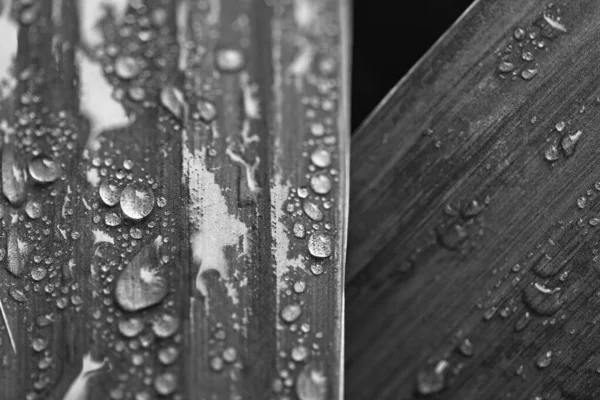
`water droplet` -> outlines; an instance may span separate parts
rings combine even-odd
[[[297,362],[301,362],[305,360],[308,356],[308,351],[307,347],[300,345],[293,347],[291,354],[291,358],[295,361]]]
[[[324,216],[324,215],[319,206],[319,205],[309,200],[304,200],[303,203],[303,209],[306,215],[313,220],[318,222],[319,221],[323,220]]]
[[[154,384],[155,389],[160,395],[165,396],[172,394],[176,390],[178,381],[177,380],[177,376],[172,373],[169,372],[158,375],[156,378]]]
[[[466,203],[462,209],[461,212],[464,218],[471,218],[476,216],[481,213],[485,206],[486,205],[482,203],[475,199],[473,199],[473,200]]]
[[[123,213],[128,217],[135,220],[141,219],[149,215],[153,210],[155,199],[152,189],[140,183],[133,183],[128,185],[121,193],[120,198],[120,203]]]
[[[14,146],[8,143],[5,143],[2,150],[2,189],[5,196],[13,205],[18,206],[22,204],[26,198],[26,190],[27,176],[24,164],[21,158],[16,152]]]
[[[326,258],[330,256],[332,252],[332,242],[331,237],[326,234],[322,233],[314,233],[309,238],[308,245],[308,249],[311,255],[315,257],[322,258]]]
[[[550,316],[556,313],[562,306],[563,302],[560,296],[560,291],[556,290],[546,289],[539,284],[537,285],[528,285],[523,292],[523,299],[525,304],[533,311],[541,315]],[[537,289],[541,287],[545,289],[543,290]]]
[[[562,132],[566,125],[564,121],[559,121],[555,126],[555,127],[558,132]]]
[[[47,271],[44,267],[40,266],[35,266],[31,271],[31,276],[34,281],[40,281],[46,277]]]
[[[294,291],[298,294],[304,293],[306,289],[306,282],[301,280],[300,281],[296,281],[294,284]]]
[[[536,361],[536,365],[541,369],[547,368],[551,363],[552,359],[552,351],[548,351],[540,355]]]
[[[450,226],[445,228],[443,227],[438,227],[437,233],[438,235],[438,239],[442,245],[451,250],[455,250],[459,248],[462,243],[467,239],[468,235],[466,228],[459,224],[453,224]]]
[[[328,168],[331,164],[331,155],[329,151],[324,148],[316,148],[311,155],[311,160],[314,165],[320,168]]]
[[[126,311],[137,311],[157,304],[163,300],[167,293],[168,287],[166,280],[160,274],[161,270],[157,254],[153,245],[147,245],[133,258],[122,272],[117,281],[115,292],[115,296],[118,304]]]
[[[459,347],[460,352],[465,356],[470,358],[473,354],[473,346],[471,341],[467,338],[465,338],[461,343]]]
[[[234,347],[228,346],[223,352],[223,360],[228,363],[232,363],[236,360],[237,356],[237,351]]]
[[[136,59],[130,56],[119,56],[115,61],[115,72],[117,76],[123,79],[132,79],[138,75],[140,71],[140,67]]]
[[[122,221],[121,217],[117,214],[113,212],[110,212],[105,215],[105,223],[107,226],[114,227],[120,225]]]
[[[310,268],[312,273],[316,276],[323,274],[324,270],[323,266],[319,264],[312,264]]]
[[[530,80],[534,78],[537,74],[538,73],[538,69],[536,68],[528,68],[523,70],[522,69],[521,76],[524,80]]]
[[[222,370],[224,366],[224,363],[222,358],[218,356],[217,356],[210,358],[210,366],[213,371],[218,372]]]
[[[558,160],[560,156],[557,144],[553,143],[549,145],[549,146],[545,151],[544,155],[546,160],[549,161],[554,161]]]
[[[31,200],[28,200],[25,206],[25,211],[29,218],[34,219],[38,219],[42,214],[42,205],[39,201],[30,199]]]
[[[501,61],[499,65],[498,66],[498,70],[501,72],[505,73],[513,71],[515,69],[515,65],[513,63],[505,61]]]
[[[581,209],[585,208],[587,203],[587,198],[584,196],[580,196],[577,200],[577,206]]]
[[[178,89],[172,86],[165,86],[161,91],[160,96],[161,104],[168,110],[169,110],[174,117],[180,120],[183,119],[187,107],[183,93]]]
[[[323,195],[329,193],[332,187],[332,183],[330,177],[325,173],[316,173],[311,177],[310,181],[310,185],[312,189],[315,193]]]
[[[26,270],[21,247],[23,246],[21,242],[18,237],[15,229],[11,229],[9,232],[7,247],[8,257],[8,262],[6,265],[7,270],[16,277],[21,278],[26,274]]]
[[[101,183],[99,190],[99,195],[102,201],[108,206],[114,206],[119,202],[121,194],[121,190],[116,182],[112,180],[106,180]]]
[[[444,389],[446,380],[446,371],[450,364],[445,360],[441,360],[436,364],[431,364],[426,366],[419,371],[417,378],[417,386],[418,392],[422,395],[428,395],[437,393]]]
[[[521,55],[521,58],[526,61],[532,61],[534,58],[534,56],[532,52],[528,51],[523,51]]]
[[[40,183],[50,183],[56,181],[60,176],[62,172],[62,169],[59,162],[54,159],[53,157],[45,155],[39,155],[31,160],[29,163],[29,172],[32,178],[36,181]]]
[[[293,227],[293,232],[296,238],[304,238],[305,236],[306,231],[304,225],[301,223],[295,223]]]
[[[143,235],[141,228],[133,227],[130,230],[130,236],[134,239],[141,239]]]
[[[526,33],[524,29],[522,28],[516,28],[514,32],[514,38],[517,40],[521,40],[525,38]]]
[[[576,146],[583,132],[578,130],[575,134],[568,134],[564,136],[561,140],[561,146],[566,157],[569,157],[574,154]]]
[[[215,55],[215,61],[217,68],[223,72],[230,73],[234,73],[240,71],[244,66],[245,62],[245,58],[243,53],[239,49],[228,47],[222,47],[217,49]]]
[[[304,366],[298,375],[296,382],[296,390],[299,400],[327,400],[327,378],[325,372],[324,364],[319,362],[311,362]]]
[[[9,289],[9,295],[16,301],[22,303],[27,301],[27,298],[22,290],[14,287],[13,287]]]
[[[163,313],[152,320],[152,329],[156,336],[160,338],[167,338],[175,334],[179,328],[180,322],[179,318],[175,316],[165,313]]]
[[[42,338],[36,338],[32,340],[32,347],[34,351],[39,352],[40,352],[46,349],[48,343],[46,339]]]
[[[300,317],[301,313],[301,309],[300,305],[296,304],[289,304],[291,305],[286,305],[281,311],[281,316],[284,321],[288,323],[291,323],[295,321]]]
[[[197,102],[197,107],[199,114],[200,118],[206,123],[210,123],[216,118],[217,112],[216,108],[213,103],[207,100],[201,100]]]
[[[124,337],[131,338],[136,336],[142,332],[144,328],[144,321],[139,318],[130,318],[128,319],[124,319],[119,321],[118,326],[119,331]]]
[[[178,357],[179,355],[179,350],[174,346],[168,346],[168,347],[160,349],[158,353],[158,358],[161,363],[165,365],[170,365],[174,363]]]

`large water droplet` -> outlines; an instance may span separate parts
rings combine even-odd
[[[16,277],[22,277],[26,274],[25,261],[23,256],[21,247],[23,246],[21,241],[19,239],[17,233],[15,229],[11,229],[9,232],[8,240],[7,244],[8,262],[6,265],[7,270]]]
[[[546,368],[551,364],[552,358],[552,351],[548,351],[540,355],[536,361],[536,365],[541,369]]]
[[[582,131],[578,131],[573,134],[568,134],[563,137],[561,141],[561,146],[566,157],[569,157],[574,154],[576,147],[577,143],[582,135]]]
[[[158,353],[158,358],[161,363],[165,365],[169,365],[174,363],[178,357],[179,353],[179,350],[174,346],[168,346],[168,347],[160,349]]]
[[[126,216],[132,219],[137,220],[141,219],[149,215],[153,209],[155,201],[154,194],[152,189],[140,183],[133,183],[128,185],[121,193],[120,198],[120,205],[123,212]]]
[[[39,155],[31,160],[29,163],[29,172],[32,178],[36,181],[40,183],[50,183],[56,181],[60,177],[62,170],[59,162],[54,159],[53,157],[45,155]]]
[[[320,362],[310,362],[302,369],[298,375],[296,382],[296,390],[299,400],[327,400],[327,377],[326,377],[324,364]]]
[[[157,304],[163,300],[167,293],[168,287],[167,282],[161,274],[161,270],[157,254],[153,245],[147,245],[133,258],[122,272],[117,281],[115,292],[115,296],[118,304],[126,311],[137,311]]]
[[[330,256],[332,252],[332,242],[331,237],[326,234],[322,233],[315,233],[309,237],[308,245],[308,249],[311,255],[315,257],[322,258],[326,258]]]
[[[25,206],[25,211],[29,218],[34,219],[38,219],[42,214],[42,205],[39,201],[31,199],[29,200],[28,200]]]

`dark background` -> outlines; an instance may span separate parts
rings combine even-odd
[[[354,0],[353,19],[354,17],[352,96],[352,131],[356,130],[360,124],[403,76],[468,7],[474,0]]]

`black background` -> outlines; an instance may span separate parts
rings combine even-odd
[[[353,132],[401,78],[470,5],[473,0],[354,0],[353,18],[354,25],[353,29],[352,102],[352,129]]]

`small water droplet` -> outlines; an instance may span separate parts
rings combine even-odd
[[[304,346],[300,345],[293,347],[291,354],[291,358],[295,361],[297,362],[301,362],[304,361],[308,356],[308,348]]]
[[[177,377],[175,374],[169,372],[158,375],[156,378],[154,384],[155,389],[159,394],[163,396],[167,396],[171,394],[176,390],[178,382]]]
[[[117,214],[113,212],[110,212],[105,215],[105,223],[106,225],[111,227],[115,227],[121,224],[122,221],[121,217]]]
[[[536,68],[528,68],[523,70],[522,69],[521,76],[524,80],[530,80],[534,78],[537,74],[538,73],[538,69]]]
[[[306,231],[304,225],[301,223],[295,223],[293,227],[293,232],[296,238],[303,238],[305,237],[305,233]]]
[[[575,151],[577,143],[579,140],[583,132],[578,130],[575,134],[568,134],[564,136],[561,140],[561,146],[566,157],[569,157],[573,155]]]
[[[499,65],[498,66],[498,70],[501,72],[505,73],[513,71],[515,69],[515,65],[513,63],[505,61],[501,61]]]
[[[158,353],[158,358],[160,362],[164,365],[170,365],[174,363],[178,357],[179,355],[179,351],[176,347],[171,345],[165,348],[160,349]]]
[[[558,160],[560,156],[557,144],[553,143],[549,145],[549,146],[545,151],[544,155],[546,160],[549,161],[554,161]]]
[[[136,336],[142,332],[144,328],[144,323],[142,319],[138,318],[131,318],[127,319],[119,320],[118,327],[119,331],[124,337],[131,338]]]
[[[306,215],[313,220],[318,222],[319,221],[323,220],[324,216],[324,215],[318,204],[312,201],[308,200],[304,200],[303,203],[303,209]]]
[[[27,301],[27,298],[22,290],[14,287],[13,287],[9,289],[9,295],[16,301],[22,303]]]
[[[163,313],[152,320],[152,329],[156,336],[160,338],[166,338],[170,337],[176,333],[179,328],[180,324],[180,319],[177,317],[167,313]]]
[[[300,305],[296,304],[289,304],[284,307],[281,311],[281,316],[284,321],[288,323],[291,323],[295,321],[300,317],[301,313],[301,309]]]
[[[166,86],[161,89],[160,95],[160,100],[162,105],[168,110],[169,110],[174,117],[180,120],[183,119],[187,106],[183,93],[178,89],[172,86]]]
[[[30,199],[25,205],[25,211],[29,218],[34,219],[38,219],[42,214],[42,205],[39,201]]]
[[[461,343],[459,347],[460,352],[464,355],[464,356],[469,357],[473,356],[473,345],[469,338],[465,338]]]
[[[521,40],[525,38],[526,33],[524,29],[522,28],[516,28],[513,35],[516,40]]]
[[[577,205],[580,209],[584,209],[586,206],[587,202],[587,198],[584,196],[580,196],[577,200]]]
[[[243,53],[238,49],[230,47],[221,47],[216,50],[215,55],[215,62],[218,69],[223,72],[228,73],[234,73],[240,71],[244,66],[245,62],[245,58]]]
[[[140,71],[140,66],[136,59],[130,56],[119,56],[115,61],[115,72],[117,76],[123,79],[132,79],[138,75]]]
[[[101,184],[98,190],[99,191],[99,195],[102,201],[108,206],[113,206],[117,204],[120,200],[121,190],[119,186],[115,181],[111,180],[104,180]]]
[[[548,351],[540,355],[536,361],[536,365],[541,369],[547,368],[551,363],[552,359],[552,351]]]
[[[223,360],[227,363],[232,363],[236,360],[237,356],[237,351],[234,347],[228,346],[223,352]]]
[[[311,155],[311,160],[314,165],[320,168],[328,168],[331,164],[331,154],[327,149],[323,148],[316,148]]]
[[[442,245],[451,250],[457,250],[463,242],[467,239],[468,235],[466,228],[461,225],[456,223],[451,225],[448,227],[438,227],[437,232],[439,241]]]
[[[197,104],[197,108],[200,118],[206,123],[210,123],[216,118],[217,112],[215,105],[211,102],[207,100],[200,100]]]
[[[418,392],[422,395],[428,395],[440,392],[446,386],[446,371],[450,365],[447,360],[442,360],[435,364],[431,364],[426,366],[419,371],[417,378],[417,386]]]
[[[320,172],[322,173],[317,173],[312,176],[310,180],[310,185],[312,189],[315,193],[323,195],[329,193],[331,189],[332,185],[331,179],[326,173]]]

